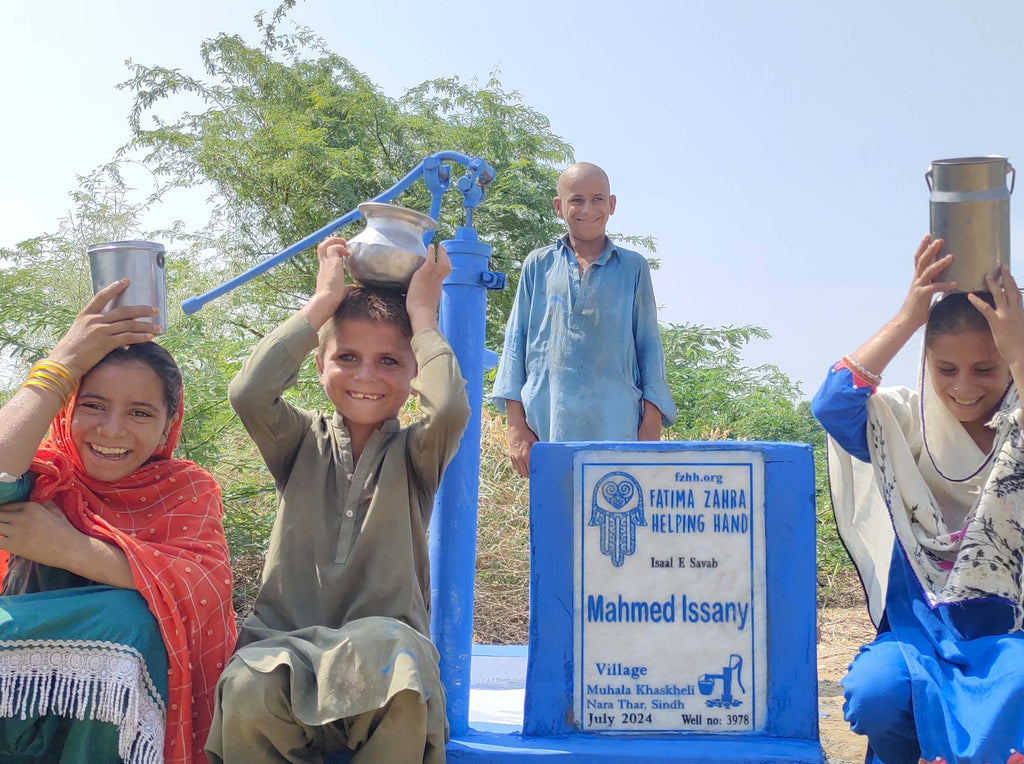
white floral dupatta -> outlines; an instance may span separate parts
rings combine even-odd
[[[833,502],[839,533],[851,554],[868,596],[869,613],[876,626],[882,618],[894,537],[898,537],[930,606],[995,596],[1016,604],[1020,624],[1022,557],[1024,550],[1024,451],[1021,440],[1021,408],[1016,388],[1011,386],[989,425],[997,431],[992,452],[984,455],[936,395],[922,367],[923,407],[917,393],[906,388],[880,388],[868,401],[867,437],[872,464],[858,461],[829,439],[828,460]]]

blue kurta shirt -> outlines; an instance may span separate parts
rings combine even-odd
[[[608,241],[602,255],[580,275],[575,255],[565,235],[551,246],[532,251],[526,258],[506,330],[505,342],[492,394],[495,405],[503,412],[505,399],[521,400],[528,424],[541,441],[614,440],[636,440],[645,398],[659,408],[664,426],[675,421],[675,408],[668,388],[649,265],[642,256]]]
[[[812,415],[820,422],[827,433],[845,450],[852,456],[864,462],[871,462],[866,432],[867,422],[867,401],[874,391],[869,387],[859,387],[855,384],[852,372],[847,368],[834,366],[812,400],[811,405]]]

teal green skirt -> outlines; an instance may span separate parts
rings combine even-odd
[[[106,586],[91,586],[0,598],[0,761],[27,764],[124,761],[133,764],[156,764],[163,761],[167,687],[167,655],[157,623],[139,592]]]

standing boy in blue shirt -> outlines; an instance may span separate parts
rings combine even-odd
[[[518,474],[528,476],[531,445],[538,441],[625,440],[659,440],[661,428],[675,421],[675,408],[667,383],[649,266],[644,256],[616,245],[606,237],[606,222],[617,204],[604,170],[590,163],[576,163],[560,174],[553,203],[556,214],[565,221],[569,231],[552,245],[532,251],[526,258],[506,330],[505,342],[492,394],[495,405],[506,413],[511,459]]]

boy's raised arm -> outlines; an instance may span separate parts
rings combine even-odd
[[[451,263],[444,246],[429,245],[424,264],[412,275],[406,298],[406,307],[414,335],[424,329],[438,329],[437,314],[442,292],[443,281],[452,272]]]
[[[464,380],[453,352],[438,330],[437,312],[441,297],[443,281],[451,271],[450,261],[444,248],[430,246],[425,262],[413,275],[406,298],[406,306],[413,332],[412,346],[417,358],[418,373],[412,387],[420,399],[421,425],[412,434],[412,456],[422,477],[435,489],[448,462],[456,451],[470,414]]]
[[[282,482],[286,479],[300,441],[309,424],[309,416],[282,399],[281,394],[296,383],[300,366],[308,354],[317,347],[317,332],[332,316],[352,287],[344,283],[344,258],[349,254],[343,238],[331,237],[321,242],[317,248],[319,266],[315,291],[306,303],[289,319],[260,342],[229,386],[229,401],[259,449],[275,481]]]

